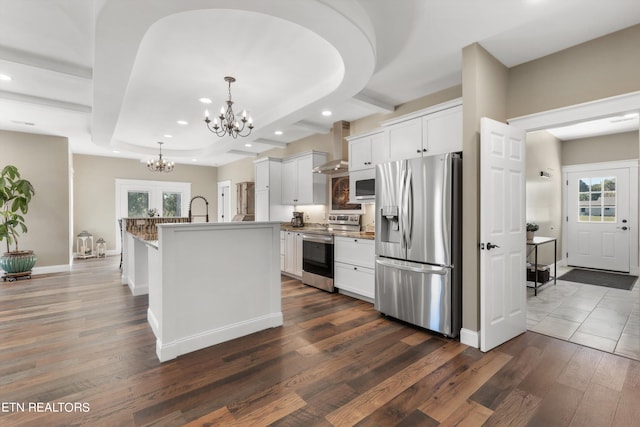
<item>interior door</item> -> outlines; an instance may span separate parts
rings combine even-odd
[[[218,188],[217,201],[218,209],[217,222],[230,222],[232,218],[231,215],[230,185],[230,181],[226,181],[222,182],[218,182]]]
[[[568,241],[567,264],[573,266],[628,272],[630,265],[630,217],[629,168],[613,168],[600,170],[571,172],[567,174],[567,237]]]
[[[487,351],[526,331],[526,247],[525,190],[525,133],[521,130],[487,118],[481,118],[480,193],[480,350]]]

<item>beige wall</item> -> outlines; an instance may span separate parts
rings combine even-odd
[[[504,122],[506,118],[506,108],[508,69],[498,61],[477,43],[463,49],[463,190],[463,298],[463,328],[472,331],[478,331],[480,326],[479,313],[480,298],[479,293],[479,206],[479,145],[480,117],[487,117]]]
[[[561,240],[562,228],[562,177],[561,150],[562,142],[546,131],[528,132],[526,140],[526,222],[536,222],[540,228],[535,234],[542,236],[553,237],[557,239],[557,260],[562,259],[562,244]],[[538,264],[553,264],[553,248],[551,244],[540,246],[538,256]],[[551,176],[547,178],[540,175],[541,171],[548,172]],[[533,254],[528,260],[533,263]]]
[[[107,242],[107,247],[109,251],[116,247],[116,228],[117,221],[115,209],[115,179],[131,179],[182,182],[192,183],[191,190],[192,197],[198,195],[205,197],[209,203],[210,222],[216,222],[217,190],[217,168],[213,167],[177,164],[174,170],[170,173],[155,173],[147,170],[146,165],[135,160],[75,154],[73,158],[74,210],[74,223],[73,236],[85,229],[94,235],[94,240],[103,237]],[[202,203],[194,204],[194,214],[204,214],[204,208]],[[195,207],[202,208],[202,212],[196,212]]]
[[[12,163],[18,168],[22,177],[33,184],[35,193],[26,216],[28,231],[19,238],[19,248],[34,250],[38,259],[36,267],[68,265],[70,261],[69,236],[70,203],[69,196],[69,151],[67,138],[6,131],[0,131],[0,168]],[[0,247],[6,249],[4,240]]]
[[[640,137],[638,131],[630,132],[564,141],[562,144],[562,165],[571,165],[624,160],[635,159],[639,158]]]
[[[579,45],[512,68],[509,74],[509,86],[508,105],[509,117],[516,117],[636,91],[640,90],[640,25],[635,26]]]

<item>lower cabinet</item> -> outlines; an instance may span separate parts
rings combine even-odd
[[[281,233],[281,237],[284,232],[284,251],[281,259],[283,264],[282,271],[290,275],[300,278],[302,275],[302,233],[300,232],[286,231]]]
[[[334,284],[336,288],[346,291],[357,296],[361,296],[368,300],[372,301],[375,297],[375,244],[374,240],[356,238],[340,237],[336,236],[334,250]]]

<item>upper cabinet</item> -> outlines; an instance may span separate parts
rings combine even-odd
[[[389,160],[389,148],[387,132],[385,129],[379,129],[366,134],[346,138],[349,142],[349,170],[354,171],[370,169],[374,168],[376,164],[383,163]]]
[[[327,196],[327,175],[312,173],[313,168],[327,162],[328,157],[327,153],[313,151],[289,157],[282,160],[282,204],[289,205],[300,205],[325,204]]]
[[[282,159],[269,157],[259,159],[254,162],[255,172],[255,221],[289,221],[292,215],[292,207],[283,205],[281,201],[282,179]]]
[[[462,151],[462,110],[461,99],[452,101],[434,106],[403,117],[394,119],[383,123],[388,131],[389,160],[399,160],[452,152]]]

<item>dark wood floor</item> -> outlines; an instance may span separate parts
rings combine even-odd
[[[380,316],[368,303],[304,286],[299,281],[283,278],[284,326],[211,347],[162,364],[156,358],[154,337],[146,321],[147,296],[131,297],[127,287],[120,285],[116,259],[78,262],[73,273],[34,277],[31,281],[0,283],[0,426],[127,425],[352,426],[522,425],[543,426],[633,426],[640,420],[640,362],[529,332],[487,354]]]

